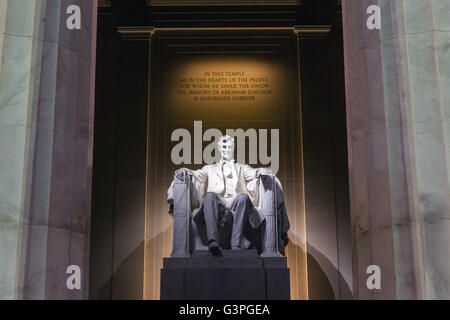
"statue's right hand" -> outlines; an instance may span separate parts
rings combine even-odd
[[[186,175],[191,174],[191,170],[190,170],[186,168],[181,168],[175,171],[175,175],[181,175],[185,176]]]

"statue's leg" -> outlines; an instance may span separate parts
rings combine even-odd
[[[221,206],[219,208],[219,224],[218,228],[220,241],[219,240],[220,246],[221,248],[226,249],[230,249],[231,241],[231,237],[233,225],[233,215],[231,211]]]
[[[219,241],[218,227],[219,217],[219,200],[218,196],[214,193],[208,192],[205,196],[203,200],[203,210],[207,233],[208,242],[215,241]]]
[[[248,219],[248,213],[252,208],[253,204],[252,204],[251,200],[247,194],[239,194],[233,202],[232,207],[234,214],[231,242],[231,247],[236,248],[240,247],[241,241],[243,234],[244,225]]]

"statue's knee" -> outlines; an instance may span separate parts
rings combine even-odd
[[[204,197],[204,202],[211,202],[216,200],[218,195],[213,192],[207,192]]]
[[[246,194],[240,194],[236,197],[236,201],[240,203],[244,203],[251,202],[251,201],[248,195]]]

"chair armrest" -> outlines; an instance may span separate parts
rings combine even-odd
[[[263,175],[258,178],[260,183],[259,194],[259,203],[258,207],[262,210],[275,210],[276,206],[275,207],[276,193],[276,176],[272,174],[270,175]]]
[[[179,172],[177,172],[174,177],[173,192],[173,201],[174,209],[173,215],[174,219],[173,240],[173,247],[171,257],[190,257],[189,248],[189,237],[190,215],[191,210],[190,191],[190,183],[191,179],[190,175]]]
[[[189,174],[185,174],[181,172],[179,172],[174,175],[173,193],[173,197],[174,213],[178,213],[178,214],[186,212],[190,212],[190,191],[191,177]]]
[[[262,247],[263,251],[261,255],[263,257],[278,257],[278,236],[277,213],[277,180],[275,175],[271,174],[271,175],[260,176],[259,203],[259,211],[264,217],[266,221],[262,239]]]

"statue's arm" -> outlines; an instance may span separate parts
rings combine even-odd
[[[196,179],[198,183],[203,184],[205,184],[207,180],[208,175],[207,170],[205,165],[203,168],[196,170],[190,170],[190,174]]]
[[[253,168],[247,165],[244,165],[244,172],[245,180],[247,181],[251,181],[260,177],[260,176],[269,175],[270,175],[274,173],[270,170],[266,168]]]

